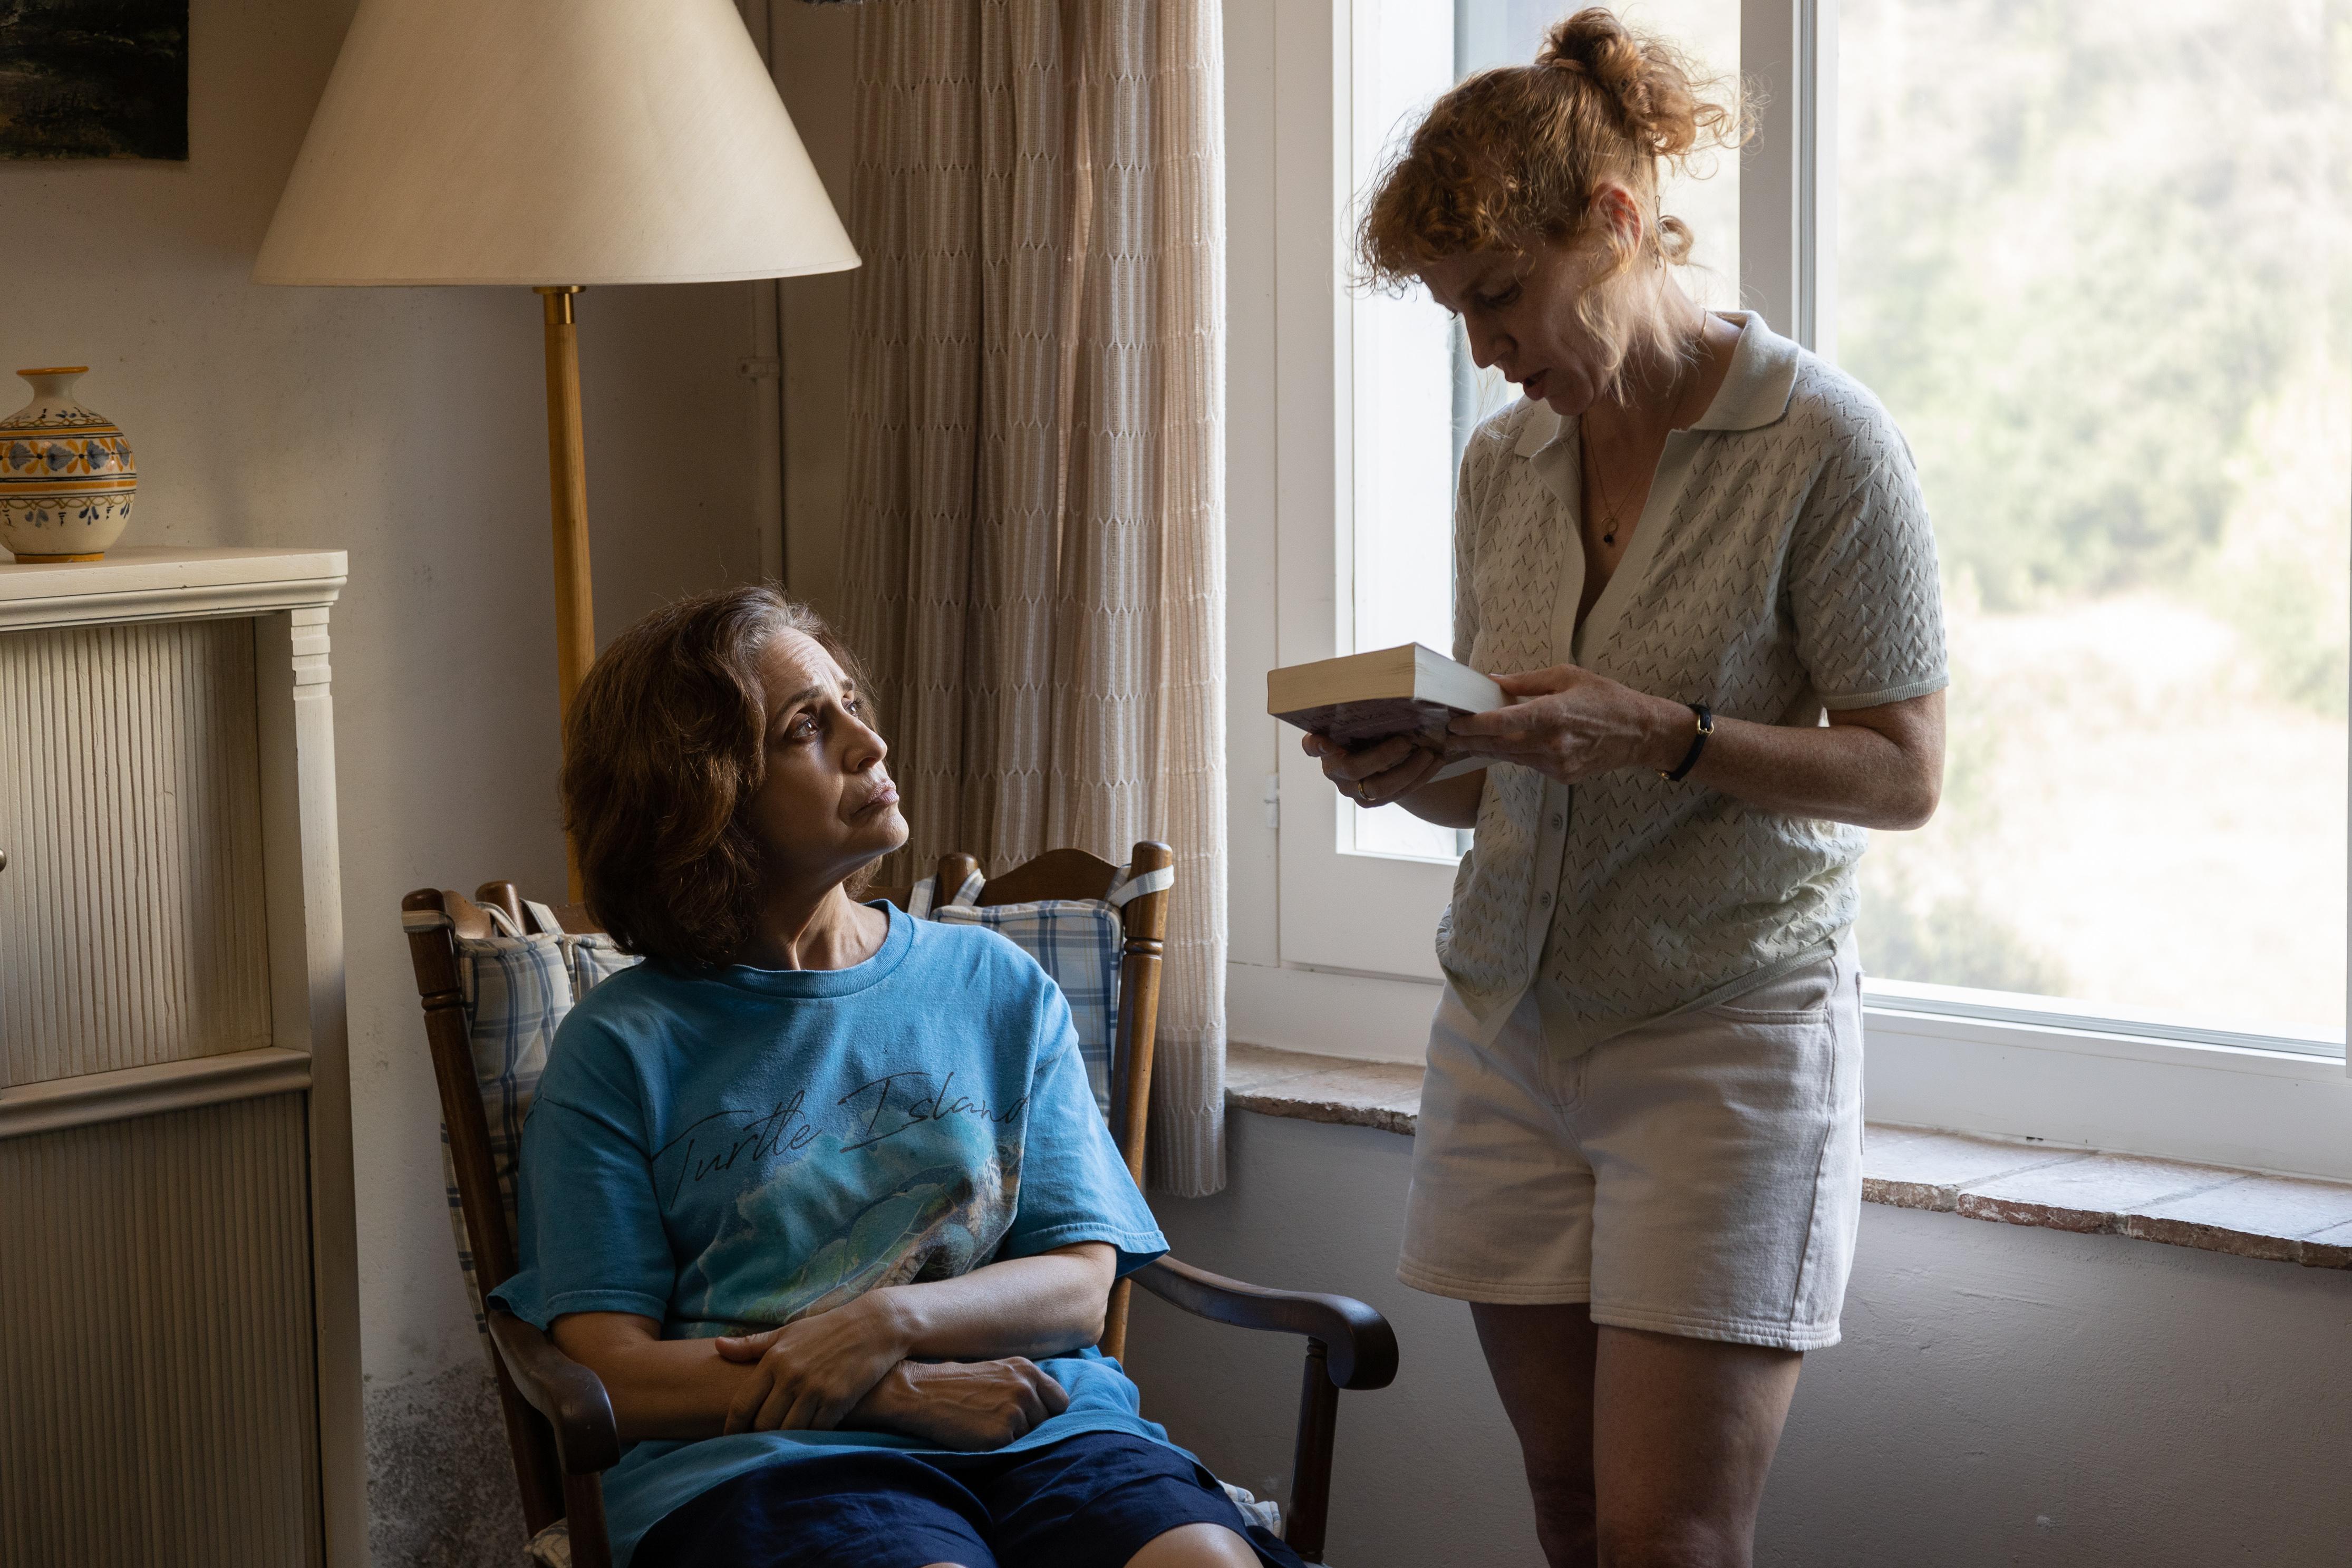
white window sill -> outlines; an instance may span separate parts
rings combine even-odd
[[[2352,1181],[2352,1079],[2340,1058],[2245,1046],[2202,1044],[1905,1009],[1896,996],[1873,994],[1866,1000],[1865,1111],[1870,1121],[2082,1150],[2133,1154],[2254,1171]],[[1411,1065],[1417,1071],[1438,997],[1435,983],[1311,969],[1234,963],[1228,968],[1230,1037],[1297,1052]]]
[[[2254,1258],[2352,1271],[2352,1184],[1988,1138],[1874,1121],[1865,1130],[1864,1196],[1867,1202],[2075,1233],[2115,1235]],[[1228,1107],[1277,1117],[1360,1126],[1411,1136],[1415,1130],[1420,1097],[1419,1068],[1393,1061],[1371,1061],[1234,1044],[1227,1060]]]

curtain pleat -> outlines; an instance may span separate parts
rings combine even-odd
[[[855,284],[845,633],[865,656],[913,831],[907,859],[885,876],[908,881],[950,849],[969,849],[994,873],[1060,844],[1119,860],[1139,837],[1164,838],[1178,855],[1149,1144],[1151,1184],[1190,1195],[1223,1186],[1224,918],[1222,118],[1218,7],[1213,0],[880,0],[858,19],[859,125],[851,224],[866,263]]]

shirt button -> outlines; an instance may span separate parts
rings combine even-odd
[[[1542,906],[1549,907],[1553,901],[1554,896],[1551,891],[1546,890],[1539,894],[1539,902]]]
[[[1564,824],[1563,815],[1556,812],[1551,815],[1549,821],[1550,826],[1556,830],[1560,829]]]

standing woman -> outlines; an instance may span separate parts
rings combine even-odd
[[[1676,52],[1594,7],[1554,26],[1534,65],[1485,71],[1441,98],[1370,196],[1360,234],[1362,262],[1382,285],[1421,283],[1462,320],[1477,364],[1499,367],[1526,395],[1472,437],[1459,476],[1455,657],[1498,675],[1510,705],[1454,723],[1455,746],[1493,760],[1483,772],[1432,783],[1441,758],[1402,739],[1350,752],[1309,739],[1328,776],[1354,798],[1475,832],[1438,939],[1448,984],[1433,1028],[1400,1277],[1413,1287],[1466,1301],[1519,1444],[1551,1564],[1747,1565],[1763,1484],[1806,1352],[1836,1343],[1860,1199],[1860,979],[1851,933],[1864,828],[1916,829],[1940,792],[1947,676],[1935,548],[1906,446],[1870,392],[1748,314],[1703,312],[1673,279],[1692,237],[1657,207],[1661,166],[1738,138],[1738,108],[1707,100]]]

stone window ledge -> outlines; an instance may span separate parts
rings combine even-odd
[[[1874,1123],[1864,1130],[1864,1200],[1892,1206],[1954,1213],[1966,1217],[2087,1234],[2110,1234],[2256,1258],[2352,1271],[2352,1184],[2289,1177]],[[1362,1126],[1409,1136],[1415,1131],[1422,1069],[1411,1064],[1337,1058],[1236,1043],[1230,1047],[1226,1074],[1228,1107],[1290,1119]]]
[[[1364,1126],[1409,1136],[1414,1133],[1421,1095],[1422,1068],[1415,1064],[1339,1058],[1240,1043],[1229,1044],[1225,1078],[1227,1107],[1289,1119]]]

